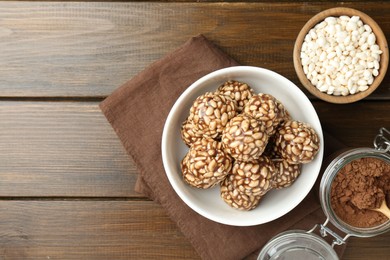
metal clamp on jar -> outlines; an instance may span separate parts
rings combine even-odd
[[[359,148],[349,150],[340,154],[332,160],[325,170],[321,180],[319,193],[321,205],[327,219],[323,224],[316,224],[310,231],[296,230],[292,230],[281,233],[270,240],[263,248],[258,256],[258,260],[279,259],[319,259],[330,260],[339,259],[337,254],[333,248],[336,245],[340,245],[345,244],[347,239],[351,236],[362,237],[368,237],[375,236],[390,231],[390,223],[389,216],[381,215],[377,223],[372,223],[374,226],[364,227],[359,224],[350,223],[336,213],[332,201],[335,191],[334,184],[348,169],[352,171],[356,168],[354,162],[367,162],[363,160],[370,160],[370,164],[378,162],[389,169],[390,165],[390,131],[385,128],[381,128],[378,135],[374,138],[374,148]],[[342,236],[328,227],[329,222],[346,235]],[[390,178],[389,173],[387,170],[384,182],[389,186]],[[333,238],[331,245],[322,238],[329,235]],[[386,193],[383,201],[389,200],[390,196],[388,190],[382,191]],[[341,197],[341,201],[347,201],[349,203],[347,194],[345,197]],[[365,209],[361,212],[370,212],[377,209]],[[355,174],[347,176],[349,179],[356,178]],[[359,216],[359,212],[353,214]],[[382,214],[380,213],[374,212],[374,214]],[[378,179],[378,173],[375,173]],[[347,184],[343,183],[343,187]]]

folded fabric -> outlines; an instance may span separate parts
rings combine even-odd
[[[169,216],[193,245],[198,254],[204,259],[241,259],[257,251],[273,236],[291,227],[305,229],[310,229],[314,222],[322,224],[325,218],[320,209],[316,193],[314,190],[293,210],[281,218],[266,224],[248,227],[236,227],[217,223],[205,218],[189,208],[177,195],[171,186],[164,171],[161,155],[161,138],[165,120],[173,104],[183,91],[192,83],[204,75],[221,68],[238,65],[238,63],[228,56],[204,37],[200,35],[191,39],[176,50],[152,64],[115,91],[100,104],[101,109],[135,163],[139,172],[139,177],[135,190],[161,204]],[[310,221],[305,221],[306,216]]]

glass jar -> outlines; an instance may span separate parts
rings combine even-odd
[[[336,245],[340,245],[345,244],[347,239],[351,236],[362,237],[368,237],[375,236],[390,231],[390,220],[380,225],[369,228],[361,228],[352,226],[342,220],[336,215],[331,206],[331,188],[333,180],[339,171],[347,164],[356,159],[369,157],[382,160],[390,164],[390,131],[382,127],[374,140],[374,148],[359,148],[346,151],[336,155],[331,161],[325,170],[321,179],[319,195],[322,208],[327,218],[325,223],[315,225],[310,231],[296,230],[292,230],[281,233],[271,239],[262,249],[257,259],[259,260],[304,259],[313,259],[334,260],[339,258],[333,248]],[[329,222],[340,231],[344,233],[344,237],[333,231],[327,226]],[[322,238],[328,235],[332,236],[333,241],[330,245]],[[319,234],[315,234],[318,228]]]

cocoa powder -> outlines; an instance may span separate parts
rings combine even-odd
[[[348,224],[352,226],[364,228],[373,227],[388,221],[388,218],[381,213],[372,210],[370,209],[379,208],[384,199],[389,206],[390,198],[390,164],[380,159],[369,157],[354,160],[346,165],[337,173],[332,183],[331,190],[331,205],[334,211],[339,218]]]

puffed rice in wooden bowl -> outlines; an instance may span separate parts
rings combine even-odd
[[[293,59],[295,70],[302,85],[313,95],[327,102],[342,104],[355,102],[368,96],[377,89],[385,76],[388,67],[389,57],[388,45],[384,33],[376,22],[365,13],[351,8],[339,7],[325,10],[312,17],[303,27],[298,35],[294,46]],[[335,27],[330,25],[336,21],[340,27]],[[374,36],[369,36],[372,32]]]
[[[269,222],[286,214],[298,205],[307,195],[317,179],[320,169],[323,156],[323,136],[320,121],[311,103],[304,93],[293,83],[284,77],[272,71],[263,68],[244,66],[236,66],[215,71],[199,79],[186,89],[173,106],[166,120],[162,137],[162,157],[165,171],[171,185],[180,198],[192,209],[208,219],[224,224],[239,226],[250,226]],[[265,93],[273,96],[281,102],[292,118],[310,124],[317,132],[320,144],[318,152],[311,162],[303,165],[299,176],[294,183],[287,188],[270,190],[263,196],[256,193],[254,199],[255,204],[248,204],[248,200],[242,202],[239,196],[235,196],[234,190],[226,190],[229,194],[223,193],[222,183],[214,185],[208,185],[210,179],[196,179],[204,182],[204,184],[192,183],[192,177],[184,180],[181,168],[191,167],[188,161],[183,159],[191,149],[182,138],[181,133],[193,126],[183,127],[183,123],[188,119],[190,109],[198,97],[203,95],[207,92],[213,92],[229,80],[234,80],[246,83],[254,90],[254,94]],[[195,150],[204,155],[205,160],[200,164],[198,173],[202,174],[203,168],[206,172],[204,177],[208,177],[209,171],[220,174],[221,167],[211,165],[213,155],[224,156],[220,152],[196,146]],[[229,204],[229,196],[240,201],[243,210],[236,209]],[[225,162],[225,169],[233,168]],[[253,171],[254,176],[259,176],[259,171]],[[213,103],[210,97],[205,105]],[[188,144],[192,139],[185,138]],[[240,197],[250,199],[249,195]],[[213,113],[218,117],[220,113]],[[209,107],[204,107],[206,112]],[[199,158],[193,158],[195,162]],[[230,174],[224,180],[229,179]],[[253,128],[257,129],[254,123]],[[241,126],[245,128],[243,122]],[[197,136],[192,140],[197,140]]]

